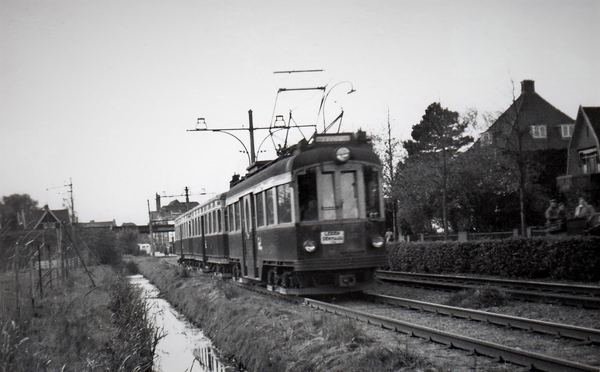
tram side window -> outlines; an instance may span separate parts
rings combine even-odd
[[[220,208],[217,212],[218,229],[217,230],[218,232],[222,232],[222,219],[221,212]]]
[[[233,208],[234,208],[233,204],[232,204],[228,206],[228,212],[229,226],[229,231],[235,231],[234,214]]]
[[[275,188],[271,188],[266,191],[266,209],[267,225],[271,225],[275,224],[275,213],[274,209],[275,201]]]
[[[311,221],[318,220],[317,188],[317,182],[316,173],[311,168],[304,174],[298,175],[298,200],[300,212],[300,221]]]
[[[257,223],[257,227],[260,227],[265,225],[265,221],[264,204],[263,202],[264,198],[264,192],[259,192],[261,193],[256,194],[256,209]]]
[[[291,212],[291,189],[289,183],[284,185],[277,186],[277,207],[278,223],[286,223],[292,221]]]
[[[236,231],[238,231],[241,229],[240,214],[240,204],[241,203],[237,202],[234,204],[235,212],[235,217]]]

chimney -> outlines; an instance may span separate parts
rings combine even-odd
[[[161,199],[160,195],[156,193],[156,211],[159,212],[161,208]]]
[[[523,80],[521,83],[521,87],[522,89],[521,94],[530,93],[535,93],[534,81],[532,80]]]

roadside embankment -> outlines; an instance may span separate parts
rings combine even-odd
[[[301,305],[292,304],[245,290],[207,275],[189,271],[160,259],[146,257],[134,259],[143,275],[157,286],[168,301],[202,329],[226,358],[234,359],[250,371],[379,371],[417,370],[440,371],[444,368],[431,366],[419,353],[407,349],[392,332],[382,331],[368,325],[331,314],[315,311]]]

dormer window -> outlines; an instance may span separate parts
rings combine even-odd
[[[563,139],[570,138],[572,137],[574,129],[575,124],[562,124],[564,125],[560,125],[561,129],[561,134]]]
[[[531,131],[533,139],[534,138],[547,138],[547,129],[546,125],[533,125],[535,126],[531,126]]]

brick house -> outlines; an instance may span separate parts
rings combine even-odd
[[[578,196],[586,196],[590,202],[598,208],[600,199],[600,159],[599,155],[600,143],[600,107],[584,107],[580,106],[578,112],[577,118],[575,122],[573,133],[568,149],[568,158],[566,168],[566,175],[557,177],[557,184],[560,192],[566,195],[570,195],[573,200]]]
[[[507,110],[503,112],[487,131],[482,134],[479,140],[481,146],[494,144],[503,147],[509,147],[516,136],[521,135],[523,150],[567,149],[574,129],[574,120],[552,105],[535,92],[534,80],[522,80],[521,85],[521,94]]]

